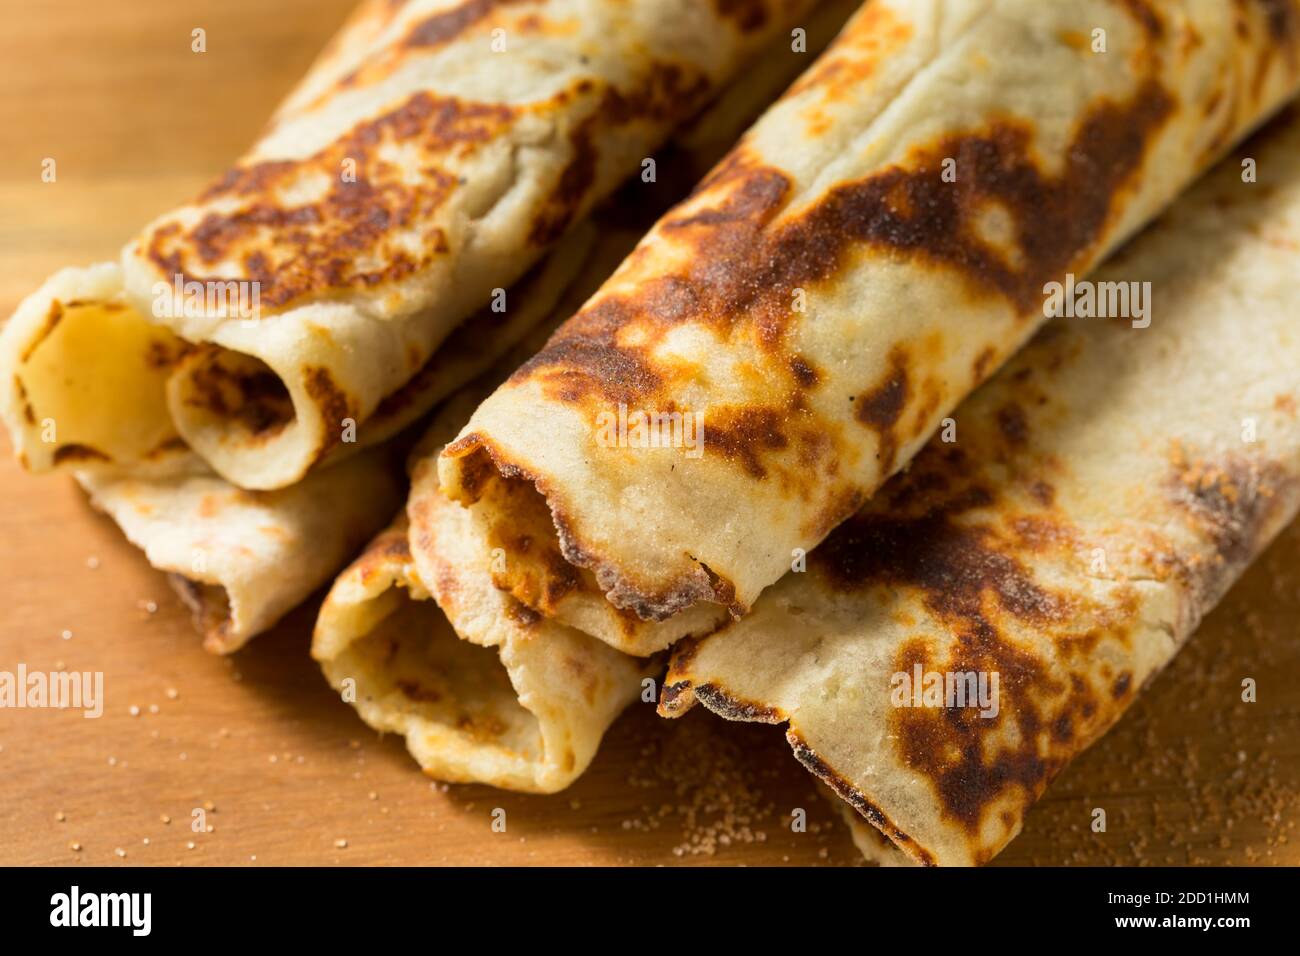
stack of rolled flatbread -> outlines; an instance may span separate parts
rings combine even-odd
[[[758,0],[736,9],[668,0],[546,0],[509,4],[374,0],[363,4],[279,110],[251,151],[191,203],[157,219],[123,248],[120,262],[62,270],[21,303],[0,334],[0,412],[21,462],[31,471],[72,470],[93,498],[179,587],[213,651],[233,652],[332,577],[400,506],[406,433],[448,395],[483,372],[551,315],[563,292],[604,266],[589,217],[630,176],[644,186],[637,208],[665,206],[721,152],[799,68],[788,37],[793,29],[833,34],[849,4]],[[671,140],[675,147],[659,171],[652,153]],[[774,70],[769,48],[778,42],[786,57]]]
[[[323,581],[362,534],[397,516],[332,585],[312,645],[327,677],[373,728],[402,733],[421,768],[436,778],[552,793],[581,775],[617,713],[638,695],[672,718],[698,702],[726,719],[783,723],[795,756],[842,801],[864,854],[883,863],[982,864],[1009,842],[1055,773],[1117,720],[1243,570],[1300,508],[1300,344],[1289,280],[1300,272],[1300,114],[1279,111],[1300,91],[1300,0],[1041,3],[1037,0],[867,0],[812,64],[798,61],[847,15],[850,4],[557,3],[368,5],[282,111],[254,153],[195,203],[153,224],[115,266],[59,275],[21,307],[0,338],[5,420],[32,469],[68,464],[155,564],[181,575],[217,649],[233,648]],[[647,197],[605,199],[672,130],[694,161],[794,80],[693,190],[642,233]],[[144,289],[169,275],[261,280],[263,315],[150,316]],[[392,502],[412,426],[440,405],[411,454],[406,508]],[[497,30],[516,46],[495,62],[475,59]],[[187,553],[221,555],[206,572],[183,566]],[[358,191],[332,170],[355,157]],[[500,314],[484,306],[498,291],[518,305]]]

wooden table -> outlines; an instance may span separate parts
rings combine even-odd
[[[5,459],[0,479],[0,670],[103,670],[107,711],[96,721],[67,710],[0,710],[0,864],[535,864],[854,864],[858,858],[832,808],[815,791],[774,728],[726,725],[702,713],[669,724],[639,705],[616,724],[589,774],[557,797],[527,797],[474,786],[443,787],[422,778],[396,738],[378,739],[326,686],[306,652],[317,598],[231,660],[206,655],[165,582],[64,477],[33,479]],[[146,220],[188,197],[241,151],[349,9],[351,0],[186,0],[174,3],[0,0],[0,316],[58,266],[108,260]],[[1250,573],[1122,724],[1057,780],[999,863],[1300,863],[1300,641],[1300,529],[1293,528]],[[1239,703],[1241,677],[1259,680],[1259,703]],[[793,834],[787,823],[796,807],[808,811],[808,832]],[[1091,809],[1108,809],[1107,833],[1090,832]],[[208,53],[190,52],[191,30],[206,29]],[[44,158],[57,161],[57,182],[40,181]],[[507,810],[506,833],[492,832],[492,811]],[[195,809],[205,810],[200,833],[191,828]]]

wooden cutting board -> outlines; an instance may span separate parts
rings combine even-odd
[[[317,598],[230,660],[206,655],[167,584],[65,478],[32,478],[5,460],[0,475],[0,669],[103,671],[106,712],[96,720],[65,710],[0,710],[0,864],[852,864],[859,860],[835,811],[814,789],[774,727],[727,725],[701,712],[671,723],[637,705],[614,726],[589,774],[561,796],[527,797],[475,786],[445,787],[422,778],[397,739],[376,737],[329,690],[306,654]],[[60,266],[109,260],[139,225],[190,195],[238,155],[349,10],[351,0],[178,0],[174,3],[0,0],[0,316]],[[1061,776],[998,863],[1300,864],[1300,528],[1292,528],[1252,570],[1118,728]],[[1258,681],[1258,703],[1239,700],[1243,677]],[[1092,809],[1107,810],[1107,832],[1091,832]],[[206,30],[207,53],[191,52],[192,30]],[[57,182],[40,181],[45,158],[56,159]],[[802,833],[789,825],[802,809],[808,824]],[[505,810],[505,832],[491,826],[497,809]]]

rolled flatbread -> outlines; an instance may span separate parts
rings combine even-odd
[[[411,493],[404,511],[335,581],[319,612],[311,649],[327,680],[373,729],[402,734],[413,758],[427,775],[443,781],[484,783],[521,792],[553,793],[570,785],[589,765],[608,726],[663,665],[633,658],[574,628],[550,621],[494,584],[499,555],[477,549],[471,514],[439,493],[436,455],[501,379],[537,350],[558,324],[609,272],[635,242],[636,230],[619,230],[615,218],[601,221],[602,244],[588,263],[586,281],[574,285],[550,322],[538,328],[501,361],[497,371],[459,391],[441,407],[411,458]]]
[[[244,490],[220,477],[171,430],[163,398],[167,367],[190,347],[166,330],[143,320],[123,302],[116,265],[63,270],[23,303],[5,333],[12,348],[0,352],[0,369],[10,359],[27,449],[81,466],[75,474],[96,507],[109,515],[155,567],[168,573],[170,583],[191,609],[207,650],[223,654],[237,650],[326,582],[388,521],[403,499],[402,460],[411,442],[400,433],[412,416],[481,374],[542,318],[552,316],[563,292],[589,267],[596,227],[584,222],[511,290],[516,305],[499,314],[486,307],[453,334],[413,379],[383,400],[359,443],[342,445],[327,464],[286,488],[269,491]],[[103,434],[113,434],[113,447],[132,446],[140,453],[123,465],[96,454]],[[68,368],[97,373],[69,377]]]
[[[1061,317],[957,410],[950,435],[939,434],[913,463],[760,599],[751,615],[675,651],[660,708],[672,717],[697,701],[729,719],[783,723],[796,757],[913,861],[930,864],[976,864],[988,861],[1019,832],[1026,811],[1065,764],[1110,727],[1183,644],[1202,618],[1300,507],[1300,347],[1293,287],[1300,270],[1300,115],[1292,111],[1223,165],[1096,275],[1095,294],[1150,282],[1150,327],[1114,319]]]
[[[311,648],[327,680],[373,729],[402,734],[413,757],[428,776],[451,782],[480,782],[522,792],[553,793],[571,784],[590,764],[605,730],[658,668],[623,654],[577,630],[550,622],[493,585],[491,563],[496,557],[476,552],[467,528],[472,516],[436,492],[436,454],[505,373],[537,348],[558,322],[560,313],[502,360],[500,371],[463,389],[441,407],[411,458],[413,491],[406,509],[335,581],[319,613]],[[607,255],[593,257],[594,287],[612,264]],[[410,531],[408,514],[416,516],[417,533]]]
[[[112,473],[157,474],[182,461],[189,472],[196,464],[178,451],[192,450],[178,433],[167,405],[167,383],[195,346],[133,309],[122,290],[121,269],[113,263],[60,270],[23,301],[0,333],[0,382],[9,381],[9,389],[0,389],[0,416],[8,426],[19,461],[33,472],[62,467],[105,469]],[[414,375],[386,394],[362,428],[353,418],[340,418],[340,441],[321,463],[327,464],[389,440],[496,361],[552,312],[561,294],[584,269],[595,240],[595,228],[586,222],[577,226],[509,291],[507,308],[483,307],[452,333]],[[252,422],[268,420],[282,405],[273,387],[264,379],[261,385],[249,386],[239,412]]]
[[[95,507],[109,515],[155,568],[168,573],[169,581],[194,614],[195,625],[204,638],[204,649],[221,654],[232,653],[271,625],[325,582],[387,521],[405,490],[397,449],[385,444],[316,471],[288,488],[264,492],[242,490],[214,474],[191,453],[187,464],[156,476],[108,470],[80,471],[75,474]]]
[[[1294,93],[1300,83],[1300,3],[1193,0],[1164,4],[1019,0],[871,0],[827,51],[685,201],[661,219],[599,293],[477,411],[440,460],[440,486],[455,502],[487,513],[475,522],[481,550],[507,550],[497,584],[545,615],[642,654],[700,629],[722,612],[742,615],[798,554],[813,547],[908,461],[957,402],[988,376],[1044,321],[1046,285],[1080,277],[1160,210],[1218,155]],[[511,551],[497,530],[550,524],[550,544]],[[628,614],[657,625],[629,637]],[[611,607],[593,600],[584,573]]]
[[[403,734],[413,757],[430,777],[453,782],[484,782],[516,791],[550,793],[566,787],[587,768],[607,727],[640,690],[642,679],[651,675],[645,662],[622,654],[583,633],[545,620],[491,585],[487,567],[475,555],[455,553],[446,541],[426,540],[425,554],[438,555],[436,566],[420,569],[412,559],[404,520],[377,539],[336,582],[322,608],[311,648],[326,676],[372,728]],[[451,608],[462,628],[454,631],[442,608]],[[424,580],[431,581],[437,600],[423,587]]]
[[[23,464],[35,471],[72,467],[96,504],[116,520],[192,606],[207,648],[223,653],[235,650],[330,578],[358,544],[382,528],[397,507],[395,458],[402,450],[400,432],[511,349],[538,323],[555,315],[558,298],[579,275],[606,274],[616,260],[600,249],[593,264],[594,226],[584,221],[573,226],[501,296],[459,325],[408,379],[397,375],[366,419],[341,418],[340,438],[302,482],[268,494],[244,494],[189,448],[168,405],[173,379],[197,347],[131,303],[119,265],[62,270],[26,299],[0,334],[0,410]],[[326,104],[336,95],[349,116],[382,104],[352,95],[389,68],[384,53],[431,4],[412,3],[393,21],[389,4],[365,4],[281,109],[271,131],[287,123],[314,125],[301,117],[334,111]],[[726,86],[706,113],[674,136],[674,147],[657,162],[672,181],[652,190],[693,182],[735,139],[738,117],[746,122],[777,95],[772,76],[789,78],[792,67]],[[240,380],[207,374],[209,405],[221,405],[249,431],[263,433],[294,412],[273,375],[260,374]],[[654,114],[609,119],[622,138],[613,152],[596,155],[603,168],[632,139],[675,123],[682,102]],[[446,20],[438,45],[461,43],[476,51],[492,34],[473,31],[493,23],[494,11],[471,3],[472,21]],[[810,43],[825,42],[850,14],[852,2],[823,0],[809,20]],[[402,96],[432,68],[413,52],[401,83],[387,78],[374,89],[375,96]],[[774,33],[779,25],[760,2],[740,41],[729,31],[711,35],[724,45]],[[525,3],[517,7],[546,7],[555,23],[593,4]],[[602,4],[600,17],[642,17],[649,5]],[[614,206],[620,221],[645,223],[641,205],[621,201]],[[636,63],[597,88],[614,97],[619,83],[636,81]],[[605,121],[589,116],[582,135],[609,136]],[[574,50],[557,40],[550,53],[572,56]],[[529,19],[522,33],[532,36],[540,26]],[[659,19],[673,12],[674,4],[660,4]],[[783,7],[782,18],[808,6]],[[369,450],[395,442],[399,447],[375,453]],[[634,29],[673,29],[644,23]],[[336,468],[356,453],[358,462]]]
[[[758,0],[740,5],[661,0],[535,0],[489,4],[478,0],[373,0],[363,5],[245,156],[194,200],[154,221],[122,250],[120,303],[192,346],[118,402],[133,409],[155,402],[157,379],[164,379],[164,401],[126,433],[79,419],[61,395],[11,395],[4,405],[20,412],[24,402],[60,404],[59,424],[69,433],[85,434],[84,452],[122,464],[135,461],[143,434],[172,430],[222,477],[246,489],[280,489],[300,479],[341,445],[349,427],[363,429],[387,396],[421,370],[443,340],[482,304],[509,287],[661,144],[674,126],[697,112],[752,55],[813,5],[814,0]],[[27,464],[38,469],[62,463],[24,444]],[[24,443],[21,419],[10,413],[5,420]],[[19,388],[11,374],[0,391]]]
[[[412,489],[405,514],[338,579],[321,609],[311,649],[329,681],[373,728],[402,733],[412,754],[425,773],[443,780],[484,783],[529,792],[554,792],[570,784],[585,770],[609,724],[663,664],[627,656],[579,629],[554,622],[496,585],[506,551],[481,549],[473,526],[479,514],[447,500],[438,487],[437,454],[499,382],[542,346],[555,327],[593,293],[636,244],[650,209],[635,183],[596,219],[601,239],[582,277],[569,287],[552,320],[534,330],[491,374],[456,394],[442,407],[412,458]],[[800,62],[783,39],[762,57],[763,69],[749,76],[677,136],[681,144],[660,166],[672,182],[692,182],[799,70]],[[853,10],[853,2],[825,2],[804,29],[807,53],[823,48]],[[644,625],[631,619],[631,642]],[[545,546],[549,523],[536,543]],[[527,530],[514,528],[516,544]]]

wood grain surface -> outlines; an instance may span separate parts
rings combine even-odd
[[[442,786],[421,777],[398,739],[377,737],[329,690],[306,653],[318,596],[231,660],[205,655],[183,609],[164,581],[65,477],[28,477],[6,458],[0,477],[0,669],[103,671],[106,709],[98,720],[70,711],[0,709],[0,864],[788,864],[851,865],[859,861],[835,810],[818,795],[774,727],[727,725],[701,712],[670,723],[638,704],[614,726],[590,772],[569,791],[554,797],[527,797],[474,786]],[[139,225],[190,195],[240,153],[350,8],[350,0],[0,1],[0,316],[57,267],[111,259]],[[1249,573],[1120,725],[1057,780],[997,864],[1300,864],[1300,528],[1293,527]],[[1258,703],[1239,700],[1243,677],[1258,681]],[[208,52],[191,53],[191,30],[206,29]],[[1091,832],[1092,810],[1107,810],[1107,831]],[[807,832],[793,832],[789,823],[798,808],[807,812]],[[57,162],[57,182],[40,181],[46,157]],[[505,810],[505,833],[491,827],[497,808]]]

